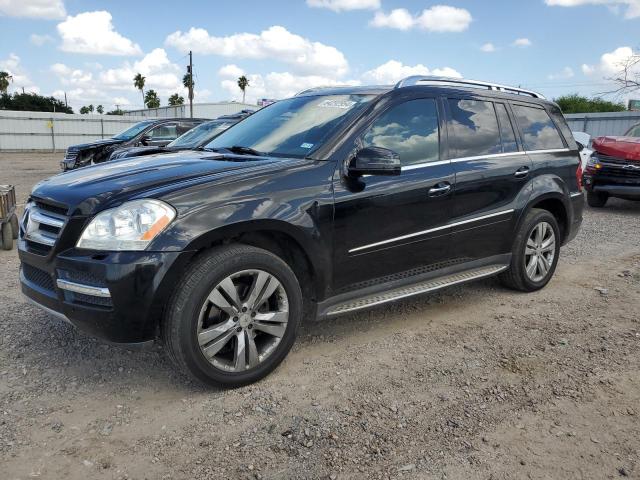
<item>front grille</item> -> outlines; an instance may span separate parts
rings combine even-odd
[[[43,255],[47,253],[53,248],[61,233],[67,218],[65,214],[67,209],[59,206],[48,204],[40,201],[36,201],[28,204],[22,219],[20,227],[20,234],[30,248],[35,253]]]
[[[65,300],[78,304],[90,305],[90,306],[107,308],[109,309],[113,307],[111,298],[107,297],[101,297],[90,295],[88,295],[76,292],[65,291]]]
[[[28,264],[22,264],[22,270],[24,277],[28,282],[45,290],[52,292],[54,291],[54,283],[52,277],[46,272],[42,270],[32,266]]]
[[[103,279],[89,272],[74,271],[62,270],[57,270],[58,278],[72,282],[95,287],[107,287]]]
[[[65,160],[74,160],[76,159],[78,155],[78,151],[73,151],[67,150],[65,156]]]

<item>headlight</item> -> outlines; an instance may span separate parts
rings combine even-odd
[[[128,202],[116,208],[103,211],[93,218],[84,230],[76,246],[84,249],[118,251],[131,250],[144,250],[153,239],[166,228],[175,217],[176,213],[172,207],[161,201],[153,199],[143,199]]]

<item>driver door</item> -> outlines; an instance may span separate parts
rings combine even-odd
[[[445,261],[449,258],[450,229],[446,225],[451,215],[454,175],[450,162],[443,160],[441,140],[442,125],[439,100],[435,98],[425,97],[401,101],[392,104],[368,125],[355,141],[354,149],[371,146],[387,148],[399,154],[402,167],[400,176],[364,176],[354,179],[345,177],[341,161],[334,177],[335,204],[334,235],[334,273],[333,284],[336,291],[346,291],[359,288],[372,280],[403,272],[411,274]]]

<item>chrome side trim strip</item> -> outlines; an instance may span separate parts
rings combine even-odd
[[[100,297],[107,298],[111,297],[109,289],[107,288],[90,286],[76,283],[61,279],[57,279],[56,284],[61,289],[83,294],[87,295]]]
[[[348,253],[351,253],[378,246],[426,234],[442,230],[449,228],[474,222],[494,217],[508,214],[514,212],[514,209],[510,209],[473,218],[437,227],[430,229],[412,233],[402,236],[396,237],[378,242],[358,247],[349,250]]]
[[[72,324],[72,323],[67,316],[63,314],[41,304],[37,302],[24,294],[24,298],[28,301],[27,302],[41,309],[47,313],[67,323]]]
[[[465,157],[459,157],[451,159],[451,162],[454,163],[468,161],[496,158],[511,156],[519,156],[528,154],[524,151],[519,151],[515,152],[501,153],[495,154],[485,155]]]
[[[440,160],[442,161],[427,162],[415,164],[410,165],[401,167],[401,171],[404,171],[418,169],[433,166],[449,164],[452,161],[448,160]]]
[[[576,193],[572,193],[569,195],[573,198],[580,196],[584,196],[583,192],[574,192]]]
[[[527,150],[526,153],[528,154],[549,153],[555,153],[568,152],[571,150],[568,148],[560,148],[558,149],[553,149],[533,150]]]

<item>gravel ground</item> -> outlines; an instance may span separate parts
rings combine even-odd
[[[640,478],[640,204],[614,200],[603,210],[586,209],[582,232],[562,253],[556,276],[543,291],[525,295],[502,289],[495,280],[482,281],[365,312],[305,326],[293,351],[279,368],[261,383],[232,391],[205,390],[174,372],[159,346],[145,351],[131,351],[102,344],[26,304],[19,294],[17,251],[0,252],[0,478],[149,479],[285,478],[584,479]],[[24,201],[33,183],[57,171],[59,155],[0,155],[0,183],[16,183],[19,201]]]

